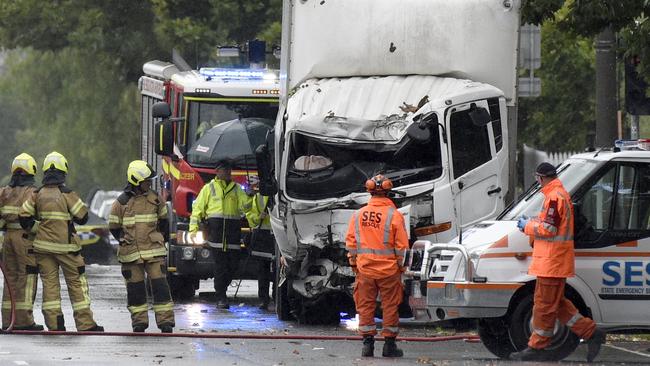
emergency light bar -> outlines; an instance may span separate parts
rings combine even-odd
[[[639,139],[637,140],[615,140],[615,147],[621,150],[645,150],[650,151],[650,139]]]
[[[214,77],[236,79],[261,80],[274,80],[278,77],[273,73],[268,72],[264,70],[238,69],[214,68],[200,68],[199,71],[200,75],[208,77]]]

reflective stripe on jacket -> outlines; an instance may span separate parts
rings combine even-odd
[[[19,216],[22,205],[32,194],[37,189],[33,186],[19,186],[13,187],[7,186],[0,189],[0,229],[4,225],[7,230],[23,230],[19,223]]]
[[[524,229],[524,233],[534,238],[533,260],[529,268],[529,274],[544,277],[559,277],[564,278],[574,276],[574,250],[573,231],[574,227],[573,206],[570,196],[566,191],[559,179],[555,179],[541,189],[545,197],[542,210],[538,216],[530,220]]]
[[[167,208],[164,201],[152,190],[145,193],[132,196],[124,206],[117,199],[113,204],[109,218],[109,229],[122,229],[122,237],[118,249],[118,260],[122,263],[134,262],[141,259],[146,260],[158,257],[164,257],[167,253],[163,236],[158,229],[158,219],[167,219]]]
[[[22,206],[20,216],[33,218],[40,221],[33,244],[35,251],[43,253],[50,253],[61,254],[77,252],[81,250],[81,246],[74,236],[72,218],[83,219],[88,212],[87,207],[74,191],[62,192],[58,186],[48,185],[34,191]]]
[[[271,230],[270,217],[268,214],[267,209],[269,197],[261,195],[260,193],[256,193],[251,200],[251,206],[250,211],[246,212],[246,216],[249,226],[253,229]],[[263,212],[267,213],[266,217],[262,220],[260,226],[260,216]]]
[[[350,221],[346,238],[346,245],[351,266],[356,265],[359,272],[371,278],[379,279],[388,277],[402,270],[403,260],[406,251],[409,247],[407,234],[402,214],[397,210],[394,204],[388,197],[371,197],[368,205],[355,212]]]
[[[198,231],[200,222],[204,221],[208,221],[209,232],[208,233],[208,239],[215,248],[214,243],[221,244],[220,249],[225,250],[239,248],[241,233],[241,218],[250,208],[250,198],[243,190],[240,185],[233,181],[227,184],[226,182],[215,178],[203,187],[192,206],[192,213],[190,219],[189,231],[194,232]]]

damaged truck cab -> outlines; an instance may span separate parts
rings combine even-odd
[[[437,242],[450,240],[457,235],[461,227],[495,217],[503,208],[509,185],[508,123],[514,123],[517,31],[519,24],[519,2],[511,1],[475,0],[449,3],[443,0],[410,0],[399,6],[389,0],[328,1],[284,1],[281,76],[281,105],[275,129],[273,170],[278,189],[270,221],[285,265],[279,276],[276,304],[280,319],[296,318],[304,322],[338,322],[340,312],[353,313],[352,288],[354,276],[347,259],[345,237],[351,215],[370,200],[363,183],[369,177],[381,172],[393,181],[396,193],[394,200],[405,217],[410,240],[425,239]],[[460,14],[475,21],[460,25],[455,20]]]

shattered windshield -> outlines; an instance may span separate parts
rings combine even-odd
[[[442,175],[440,151],[440,142],[437,133],[433,133],[431,139],[426,142],[417,142],[406,136],[396,144],[369,142],[351,142],[317,137],[298,132],[294,132],[289,135],[289,161],[286,180],[287,193],[291,196],[300,199],[323,199],[342,196],[352,193],[365,191],[364,182],[374,174],[382,173],[392,180],[395,187],[434,179]]]

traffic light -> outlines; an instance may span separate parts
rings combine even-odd
[[[626,59],[625,64],[625,100],[627,112],[633,115],[650,115],[650,98],[647,97],[648,84],[637,71],[637,67],[640,62],[640,58],[637,56],[631,56]]]

